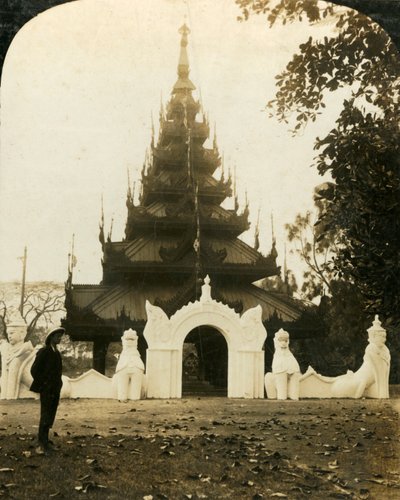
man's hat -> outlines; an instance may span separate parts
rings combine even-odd
[[[58,333],[65,334],[65,329],[62,327],[58,327],[49,332],[47,336],[45,341],[46,345],[48,345],[51,339],[54,335]]]

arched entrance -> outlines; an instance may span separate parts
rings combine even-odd
[[[191,331],[184,340],[182,360],[182,396],[227,396],[228,349],[226,340],[222,334],[214,328],[207,326],[199,326]]]
[[[199,327],[206,327],[223,335],[227,345],[228,355],[227,378],[227,397],[248,398],[264,398],[264,357],[263,346],[267,333],[261,321],[261,305],[248,310],[241,316],[227,306],[212,299],[211,295],[210,280],[206,277],[200,300],[185,306],[169,318],[161,308],[146,302],[147,322],[143,333],[148,345],[146,373],[147,379],[147,397],[152,398],[180,398],[182,394],[182,378],[183,348],[184,342],[189,333]]]

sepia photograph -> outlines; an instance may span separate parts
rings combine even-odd
[[[398,499],[400,484],[399,422],[400,402],[400,0],[150,0],[4,0],[0,8],[1,37],[0,42],[0,297],[0,496],[13,498],[196,499],[328,498]]]

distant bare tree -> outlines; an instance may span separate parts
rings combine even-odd
[[[56,289],[50,285],[42,284],[39,286],[31,284],[24,295],[22,303],[22,317],[27,326],[27,338],[31,338],[42,325],[46,330],[53,321],[53,314],[64,310],[64,292]],[[3,289],[0,293],[0,337],[7,337],[7,326],[18,311],[21,313],[21,309],[17,306],[16,297],[7,295]]]
[[[54,290],[31,290],[24,296],[22,317],[27,324],[27,329],[28,337],[34,333],[40,320],[45,323],[46,329],[52,321],[52,314],[53,314],[64,309],[64,292],[58,293]]]

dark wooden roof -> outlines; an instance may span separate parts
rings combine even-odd
[[[105,245],[104,260],[105,269],[134,274],[145,269],[146,273],[159,273],[163,268],[165,272],[179,272],[191,275],[197,257],[189,239],[185,244],[180,236],[147,234],[126,242],[111,242]],[[243,277],[248,276],[251,281],[267,276],[271,276],[277,274],[279,270],[273,257],[264,257],[258,251],[239,239],[209,237],[203,239],[201,248],[202,264],[205,271],[211,274],[234,274],[239,271]],[[170,258],[164,257],[167,252],[171,254]],[[172,255],[176,250],[176,258]],[[181,252],[178,250],[183,247]]]
[[[153,304],[160,300],[170,301],[179,293],[180,285],[144,284],[140,286],[121,285],[117,286],[87,285],[74,285],[68,293],[78,320],[80,313],[83,317],[88,310],[103,321],[117,320],[123,313],[134,322],[140,323],[147,320],[145,305],[147,299]],[[284,298],[272,292],[266,291],[252,284],[239,289],[232,285],[219,285],[210,294],[217,300],[229,305],[241,303],[242,312],[259,304],[261,304],[263,321],[268,321],[272,316],[277,315],[284,321],[293,321],[299,318],[305,309],[304,304],[289,297]],[[181,307],[186,304],[180,304]]]

